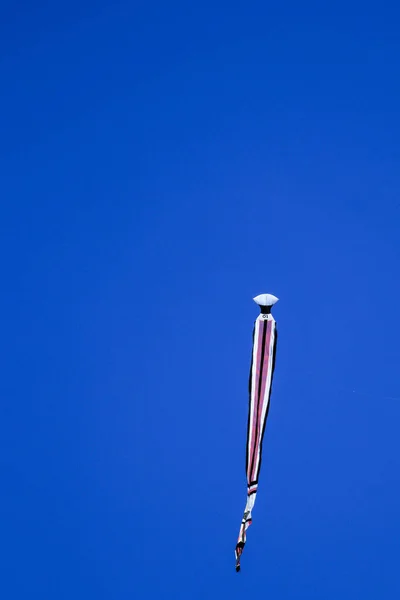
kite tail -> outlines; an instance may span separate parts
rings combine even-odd
[[[241,567],[240,566],[240,561],[241,555],[243,551],[244,547],[245,544],[242,542],[238,542],[236,546],[235,552],[236,562],[236,572],[239,572]]]
[[[252,510],[255,504],[256,492],[257,488],[253,485],[249,487],[248,496],[246,506],[240,528],[238,539],[235,550],[236,566],[236,572],[240,572],[240,561],[246,541],[246,532],[248,528],[252,522]]]
[[[270,294],[262,294],[253,299],[260,307],[260,314],[255,322],[253,332],[253,343],[251,364],[249,378],[249,404],[247,434],[246,457],[247,501],[235,550],[236,562],[236,572],[240,571],[240,561],[246,541],[246,532],[252,521],[252,511],[255,503],[262,457],[262,446],[268,413],[273,374],[275,365],[275,360],[277,333],[276,323],[271,313],[271,308],[278,299]]]

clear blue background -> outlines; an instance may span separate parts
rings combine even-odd
[[[73,1],[66,3],[3,1],[0,30],[1,300],[2,327],[1,386],[1,597],[5,600],[237,599],[246,597],[284,600],[393,599],[399,596],[400,514],[400,387],[399,374],[400,142],[400,14],[397,2],[181,2]],[[266,291],[281,297],[274,311],[281,332],[259,493],[239,576],[234,571],[234,549],[246,498],[244,471],[251,333],[258,310],[251,297]]]

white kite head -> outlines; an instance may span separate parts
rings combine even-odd
[[[265,315],[269,315],[271,312],[271,308],[278,300],[279,299],[275,296],[270,294],[261,294],[252,299],[260,306],[260,308],[261,314],[265,316]]]
[[[274,305],[279,299],[275,296],[271,294],[261,294],[252,299],[260,306],[265,307],[270,307]]]

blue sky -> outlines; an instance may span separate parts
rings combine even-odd
[[[1,463],[1,589],[5,600],[239,599],[247,596],[294,600],[396,598],[400,593],[398,566],[400,527],[400,390],[399,371],[400,145],[399,8],[396,2],[275,3],[205,2],[92,2],[48,3],[3,1],[0,31],[0,146],[2,289]],[[265,291],[281,298],[274,310],[280,336],[259,492],[239,576],[234,570],[234,549],[246,497],[244,463],[252,325],[258,311],[251,298]]]

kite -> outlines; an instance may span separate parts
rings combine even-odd
[[[253,299],[260,307],[261,312],[255,322],[253,332],[253,344],[251,365],[249,379],[249,400],[246,455],[247,497],[246,505],[235,550],[236,564],[236,571],[240,572],[240,560],[246,541],[246,531],[252,522],[252,511],[255,503],[262,457],[262,445],[269,408],[272,382],[274,372],[277,338],[277,331],[276,322],[271,313],[271,308],[279,299],[271,294],[260,294]]]

